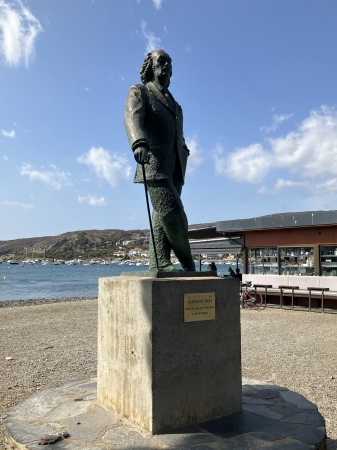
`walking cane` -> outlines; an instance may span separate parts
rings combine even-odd
[[[148,195],[147,184],[145,170],[145,165],[146,164],[142,163],[142,169],[144,184],[145,194],[147,206],[148,215],[151,233],[153,247],[155,256],[157,271],[159,271],[159,267],[157,254],[154,237],[152,222],[151,217],[149,202]]]

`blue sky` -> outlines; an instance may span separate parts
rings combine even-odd
[[[182,197],[190,224],[251,217],[282,212],[337,209],[337,26],[337,2],[333,0],[29,0],[16,1],[0,0],[0,181],[0,240],[58,234],[68,231],[91,229],[139,229],[149,228],[143,186],[133,184],[135,162],[127,142],[123,119],[125,101],[130,86],[140,82],[139,71],[146,53],[161,47],[172,56],[173,68],[170,90],[183,109],[185,138],[191,151],[187,175]]]

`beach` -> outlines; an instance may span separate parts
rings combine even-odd
[[[3,422],[8,411],[15,405],[36,392],[70,381],[96,377],[97,355],[97,298],[68,298],[64,299],[1,302],[0,317],[0,449],[5,449],[3,430]],[[337,449],[337,428],[336,423],[337,389],[337,315],[284,310],[268,308],[259,312],[241,309],[242,348],[242,376],[249,378],[268,381],[299,393],[317,405],[320,412],[325,419],[328,438],[327,450]]]

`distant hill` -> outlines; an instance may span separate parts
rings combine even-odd
[[[115,229],[110,230],[93,230],[69,232],[56,236],[49,236],[19,239],[4,241],[0,241],[0,258],[5,259],[16,258],[14,259],[58,258],[69,259],[80,256],[87,257],[112,256],[112,253],[120,248],[143,247],[148,248],[149,230],[131,230],[127,231]]]

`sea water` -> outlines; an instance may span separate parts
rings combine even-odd
[[[81,263],[76,265],[70,265],[64,264],[56,265],[52,264],[44,265],[40,263],[32,264],[16,264],[2,263],[0,266],[0,301],[9,300],[19,300],[73,297],[97,297],[98,293],[98,278],[105,277],[119,276],[121,273],[147,271],[148,266],[108,264],[101,264],[85,265]],[[236,264],[219,264],[217,267],[219,275],[228,275],[228,268],[231,267],[235,270]],[[206,271],[207,265],[202,265],[202,271]],[[239,267],[242,273],[242,267],[240,264]]]

